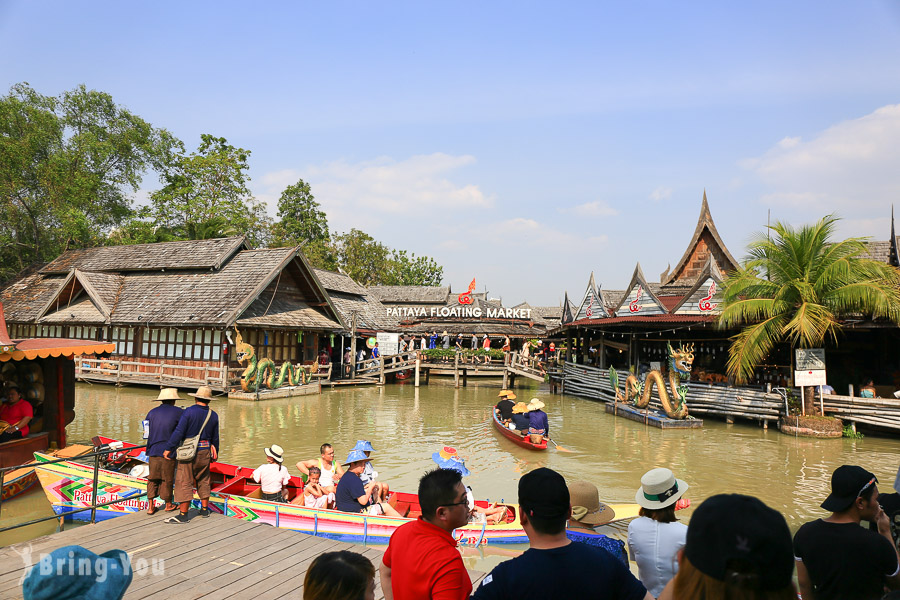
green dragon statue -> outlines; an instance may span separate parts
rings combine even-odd
[[[257,360],[253,346],[244,342],[239,331],[235,328],[237,335],[235,344],[236,352],[236,357],[239,363],[247,366],[241,375],[241,389],[246,392],[253,392],[263,388],[276,389],[283,385],[287,379],[292,386],[308,383],[308,374],[302,366],[295,366],[288,362],[283,363],[277,370],[274,361],[268,358]]]
[[[669,357],[668,382],[671,389],[671,398],[666,388],[661,372],[657,370],[650,371],[642,384],[635,375],[629,374],[625,382],[625,391],[624,398],[619,389],[619,381],[618,374],[612,366],[609,370],[609,377],[617,399],[626,402],[634,397],[634,406],[638,408],[645,408],[649,404],[651,392],[654,384],[657,388],[661,403],[668,417],[675,419],[685,419],[688,415],[688,408],[686,403],[687,385],[681,385],[681,381],[687,380],[690,376],[694,356],[693,351],[693,345],[688,346],[682,345],[677,351],[667,344]],[[677,399],[673,404],[673,397]]]

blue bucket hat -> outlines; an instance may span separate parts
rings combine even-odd
[[[346,462],[341,465],[346,466],[354,462],[363,461],[371,461],[372,459],[366,456],[363,450],[361,450],[354,448],[349,453]]]
[[[353,450],[359,450],[372,452],[374,449],[369,441],[363,440],[358,440]]]
[[[463,459],[458,456],[455,448],[445,446],[440,452],[436,452],[432,454],[433,461],[442,469],[456,470],[463,476],[467,476],[471,473],[466,467]]]
[[[42,557],[31,569],[23,584],[23,595],[25,600],[121,600],[133,578],[133,572],[128,554],[121,550],[111,550],[98,555],[78,545],[63,546]]]

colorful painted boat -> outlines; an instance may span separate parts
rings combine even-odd
[[[519,446],[533,450],[546,450],[548,441],[545,436],[540,444],[535,444],[531,442],[529,437],[520,435],[514,431],[511,430],[501,422],[499,421],[497,413],[492,410],[492,419],[495,429],[505,437]]]
[[[244,520],[262,523],[341,541],[386,544],[395,529],[420,515],[417,495],[400,492],[393,493],[390,502],[404,517],[373,516],[266,501],[259,498],[260,488],[251,478],[252,469],[217,462],[211,465],[213,491],[209,504],[211,511]],[[89,507],[92,503],[93,467],[69,461],[53,464],[41,464],[53,459],[47,455],[35,452],[37,474],[54,511],[57,515],[76,509]],[[123,502],[96,509],[96,520],[104,520],[149,508],[148,500],[138,496],[146,490],[146,480],[102,468],[99,472],[97,500],[101,503],[119,500]],[[508,504],[507,522],[495,525],[473,523],[454,531],[454,537],[463,545],[526,543],[528,539],[518,520],[518,505]],[[302,492],[303,481],[298,477],[292,477],[288,488],[291,498]],[[89,520],[91,511],[85,511],[65,518],[83,521]],[[476,501],[477,505],[488,506],[486,501]],[[195,497],[194,504],[199,507],[199,498]]]
[[[5,475],[2,490],[2,500],[5,501],[24,493],[33,487],[38,481],[37,475],[33,467],[28,467],[9,472]]]

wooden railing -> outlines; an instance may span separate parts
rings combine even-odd
[[[224,389],[228,386],[230,372],[244,370],[206,365],[202,366],[174,364],[162,362],[158,363],[119,359],[93,359],[78,357],[74,360],[76,364],[76,377],[81,379],[120,383],[167,384],[193,386],[207,386]],[[177,374],[177,372],[188,372],[196,374],[196,376]]]
[[[862,423],[896,430],[900,430],[900,399],[888,398],[866,398],[832,395],[823,395],[821,399],[826,414],[830,414],[850,423]]]
[[[358,367],[355,377],[377,377],[382,384],[385,380],[385,375],[411,369],[415,369],[418,356],[418,351],[412,350],[393,355],[381,356],[375,359],[369,359],[363,362],[363,367]]]
[[[516,352],[508,352],[505,357],[505,365],[513,372],[530,378],[539,381],[543,381],[546,374],[543,363],[540,360],[530,356],[524,356]]]

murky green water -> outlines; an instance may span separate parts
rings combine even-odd
[[[773,429],[765,430],[750,421],[729,425],[708,419],[702,429],[664,431],[605,414],[603,405],[574,397],[550,395],[545,388],[522,388],[515,390],[523,401],[538,396],[547,404],[553,439],[573,453],[550,450],[540,453],[517,447],[494,431],[488,420],[500,383],[482,382],[454,390],[451,380],[432,379],[432,383],[417,390],[410,384],[328,390],[317,396],[255,402],[220,400],[211,405],[220,415],[221,461],[254,467],[264,462],[263,448],[275,442],[283,447],[292,473],[298,460],[317,457],[320,443],[331,442],[342,461],[358,439],[369,439],[375,448],[375,468],[394,489],[415,491],[420,475],[434,466],[430,456],[444,445],[455,445],[472,473],[466,480],[480,498],[515,500],[518,477],[540,465],[556,469],[567,478],[586,479],[599,487],[603,501],[632,502],[642,474],[654,466],[668,466],[692,487],[686,495],[696,504],[711,495],[730,491],[755,495],[784,514],[792,529],[824,512],[817,507],[828,493],[831,471],[842,463],[859,464],[877,474],[885,491],[892,486],[900,457],[898,440],[869,436],[861,440],[821,440],[789,437]],[[156,391],[144,388],[78,384],[75,421],[67,428],[70,443],[86,442],[97,433],[141,443],[140,421],[155,404]],[[3,504],[1,524],[51,514],[46,498],[39,492]],[[485,571],[517,547],[466,551],[467,567]],[[3,545],[55,531],[55,524],[47,524],[4,535]],[[624,538],[625,526],[617,526],[607,532]],[[690,509],[682,512],[689,519]]]

